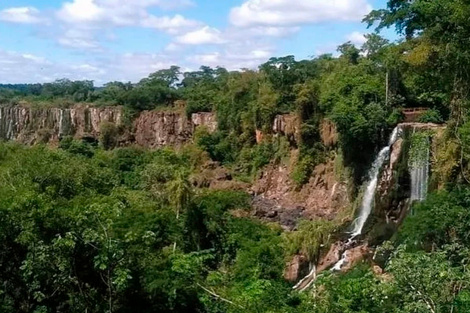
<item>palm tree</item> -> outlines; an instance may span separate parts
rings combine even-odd
[[[176,172],[175,178],[167,184],[168,198],[171,205],[173,205],[176,211],[176,219],[179,220],[180,212],[190,204],[192,197],[193,192],[191,183],[189,181],[188,176],[186,172],[180,170]],[[176,241],[175,241],[173,249],[175,252],[176,246]]]

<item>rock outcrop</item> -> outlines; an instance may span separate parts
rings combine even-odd
[[[335,146],[338,142],[338,138],[339,136],[337,131],[336,126],[333,122],[327,119],[324,119],[320,124],[320,133],[321,139],[323,143],[326,147],[331,147]]]
[[[290,177],[291,169],[286,165],[270,165],[263,171],[260,177],[255,183],[252,188],[252,193],[255,195],[253,203],[257,217],[273,222],[278,222],[286,229],[291,230],[295,229],[297,222],[301,219],[314,219],[321,218],[331,220],[350,203],[346,183],[337,179],[335,172],[334,160],[330,160],[322,164],[318,165],[315,169],[309,182],[300,191]],[[295,158],[294,154],[291,158]]]
[[[154,148],[165,146],[171,146],[183,144],[192,138],[193,128],[191,121],[186,118],[183,114],[174,112],[156,111],[147,111],[142,113],[141,113],[134,123],[135,140],[137,144],[145,147]]]
[[[74,136],[78,138],[91,137],[98,138],[100,131],[100,125],[104,122],[108,122],[113,123],[119,126],[122,122],[122,110],[118,107],[109,108],[77,107],[68,109],[54,108],[41,108],[39,109],[26,107],[14,106],[12,107],[0,107],[0,139],[7,140],[13,140],[28,144],[32,144],[40,142],[53,142],[57,141],[64,136]]]
[[[123,113],[121,107],[102,107],[80,106],[69,108],[34,108],[23,106],[0,107],[0,139],[7,140],[12,140],[28,144],[58,142],[63,136],[73,136],[77,138],[89,138],[98,139],[101,131],[101,125],[106,122],[111,123],[119,127],[123,126]],[[188,119],[184,113],[169,111],[144,111],[134,121],[133,130],[129,129],[119,141],[125,144],[133,143],[150,148],[179,145],[191,140],[196,127],[205,126],[211,133],[217,129],[216,115],[212,113],[198,113],[192,114],[192,118]]]
[[[171,111],[143,111],[134,122],[134,126],[135,142],[139,145],[150,148],[157,148],[167,146],[179,146],[192,140],[196,128],[200,126],[206,127],[210,132],[214,132],[217,128],[217,123],[215,113],[194,113],[189,120],[184,113]]]
[[[217,119],[215,114],[211,112],[202,112],[198,113],[193,113],[191,116],[191,120],[194,127],[204,126],[205,127],[211,132],[215,132],[216,131],[218,126]]]
[[[296,282],[301,278],[305,276],[309,273],[310,269],[309,268],[309,263],[306,257],[302,255],[295,255],[291,261],[286,263],[286,265],[284,273],[284,277],[287,281],[292,282]]]
[[[273,127],[273,134],[278,135],[286,136],[290,142],[294,143],[298,143],[300,134],[300,121],[296,114],[284,114],[282,115],[277,115],[274,120]]]

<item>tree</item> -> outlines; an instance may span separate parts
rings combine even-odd
[[[357,64],[360,56],[360,50],[353,45],[350,41],[340,45],[337,49],[337,51],[341,53],[341,57],[345,59],[348,62],[352,64]]]
[[[190,204],[192,196],[192,188],[191,184],[188,179],[188,177],[186,173],[182,171],[178,171],[176,174],[174,179],[168,183],[167,187],[169,196],[169,200],[171,204],[175,207],[176,213],[176,218],[179,219],[180,212]]]

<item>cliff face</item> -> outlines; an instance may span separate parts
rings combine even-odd
[[[214,113],[210,112],[201,112],[199,113],[193,113],[191,117],[191,120],[194,127],[204,126],[205,127],[211,132],[213,132],[217,130],[218,125],[217,121],[216,116]]]
[[[278,222],[286,229],[293,230],[300,219],[325,219],[332,220],[350,204],[347,182],[339,178],[335,164],[335,156],[333,155],[323,163],[316,166],[308,183],[299,190],[291,177],[292,168],[297,158],[298,150],[292,150],[291,155],[291,164],[271,165],[266,168],[252,187],[252,192],[256,195],[253,203],[257,216],[269,221]],[[273,130],[276,135],[285,136],[292,141],[297,142],[300,132],[299,120],[293,115],[278,115],[275,120]],[[321,138],[324,145],[331,148],[336,144],[338,136],[334,125],[325,119],[321,124],[322,134]]]
[[[134,121],[135,137],[136,143],[142,146],[152,148],[181,144],[191,139],[193,131],[192,123],[179,113],[173,112],[164,112],[148,111],[143,113]]]
[[[141,113],[134,123],[135,142],[139,145],[151,148],[156,148],[166,146],[177,146],[189,142],[192,138],[196,127],[202,126],[207,127],[209,131],[214,132],[217,128],[217,123],[215,113],[193,113],[190,120],[182,113],[177,112],[155,111],[146,111]]]
[[[445,127],[439,125],[428,123],[403,123],[398,125],[401,133],[400,137],[391,148],[390,160],[386,163],[379,178],[378,186],[375,197],[375,206],[373,219],[371,224],[374,224],[369,237],[372,243],[379,242],[386,240],[394,234],[406,216],[412,200],[413,184],[412,169],[409,163],[412,153],[411,149],[412,141],[411,137],[416,133],[423,132],[429,136],[430,146],[429,155],[434,155],[436,152],[436,148],[433,143],[438,139],[438,135]],[[426,176],[432,174],[433,164],[428,164]],[[426,180],[423,184],[427,190],[429,188],[433,189]]]
[[[282,115],[276,115],[273,125],[273,134],[279,135],[286,136],[289,141],[293,143],[298,143],[300,134],[300,121],[296,114],[286,114]]]
[[[324,163],[318,165],[315,169],[309,182],[299,191],[290,176],[292,170],[286,165],[275,166],[273,165],[267,167],[262,173],[260,179],[255,182],[252,191],[255,195],[253,204],[256,211],[256,216],[272,222],[279,222],[285,229],[292,230],[296,227],[299,219],[323,219],[332,220],[343,210],[348,207],[350,201],[346,182],[339,180],[335,174],[335,160],[331,159]]]
[[[73,136],[78,139],[87,137],[99,139],[101,124],[106,122],[121,126],[123,113],[121,107],[95,107],[81,106],[68,109],[52,108],[33,108],[17,106],[11,107],[0,107],[0,139],[7,140],[12,140],[28,144],[58,142],[63,136]],[[205,126],[211,131],[215,131],[217,127],[216,115],[212,113],[194,113],[191,119],[187,119],[184,114],[176,112],[154,111],[147,111],[141,113],[134,122],[132,135],[126,136],[124,141],[130,143],[134,142],[142,146],[150,148],[179,145],[191,140],[196,127]]]
[[[104,122],[109,122],[120,126],[122,118],[121,108],[102,108],[80,107],[68,109],[52,108],[39,109],[15,106],[16,107],[0,107],[0,139],[7,140],[13,140],[25,143],[32,144],[40,142],[53,142],[64,136],[74,136],[78,138],[89,137],[97,138],[100,133],[100,125]]]

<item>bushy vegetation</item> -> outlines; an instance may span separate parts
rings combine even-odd
[[[3,311],[14,312],[92,311],[97,312],[338,312],[467,312],[470,307],[468,263],[470,190],[465,186],[431,195],[428,200],[415,206],[395,239],[377,250],[387,274],[377,276],[365,264],[344,275],[323,273],[310,291],[298,295],[282,277],[286,257],[301,252],[315,263],[333,240],[340,224],[325,221],[303,222],[295,233],[283,233],[279,227],[266,225],[235,212],[249,209],[249,196],[243,192],[210,190],[193,187],[189,174],[197,172],[189,148],[177,153],[170,150],[148,151],[138,148],[121,148],[108,151],[94,145],[64,137],[58,150],[42,146],[24,147],[14,144],[0,144],[0,218],[3,226],[0,232],[0,276],[3,283],[0,298]]]
[[[284,261],[280,232],[248,218],[237,218],[230,213],[234,209],[245,210],[248,206],[248,196],[242,192],[195,190],[189,180],[188,156],[167,150],[150,152],[135,148],[129,148],[106,151],[65,138],[58,151],[41,146],[27,148],[14,144],[0,144],[0,219],[3,225],[1,231],[0,274],[2,285],[0,296],[2,311],[15,312],[137,312],[219,312],[236,311],[241,305],[251,313],[261,307],[283,312],[290,307],[288,303],[289,287],[281,278]],[[234,304],[225,302],[210,293],[214,291],[232,300]],[[272,301],[261,306],[260,297]]]

